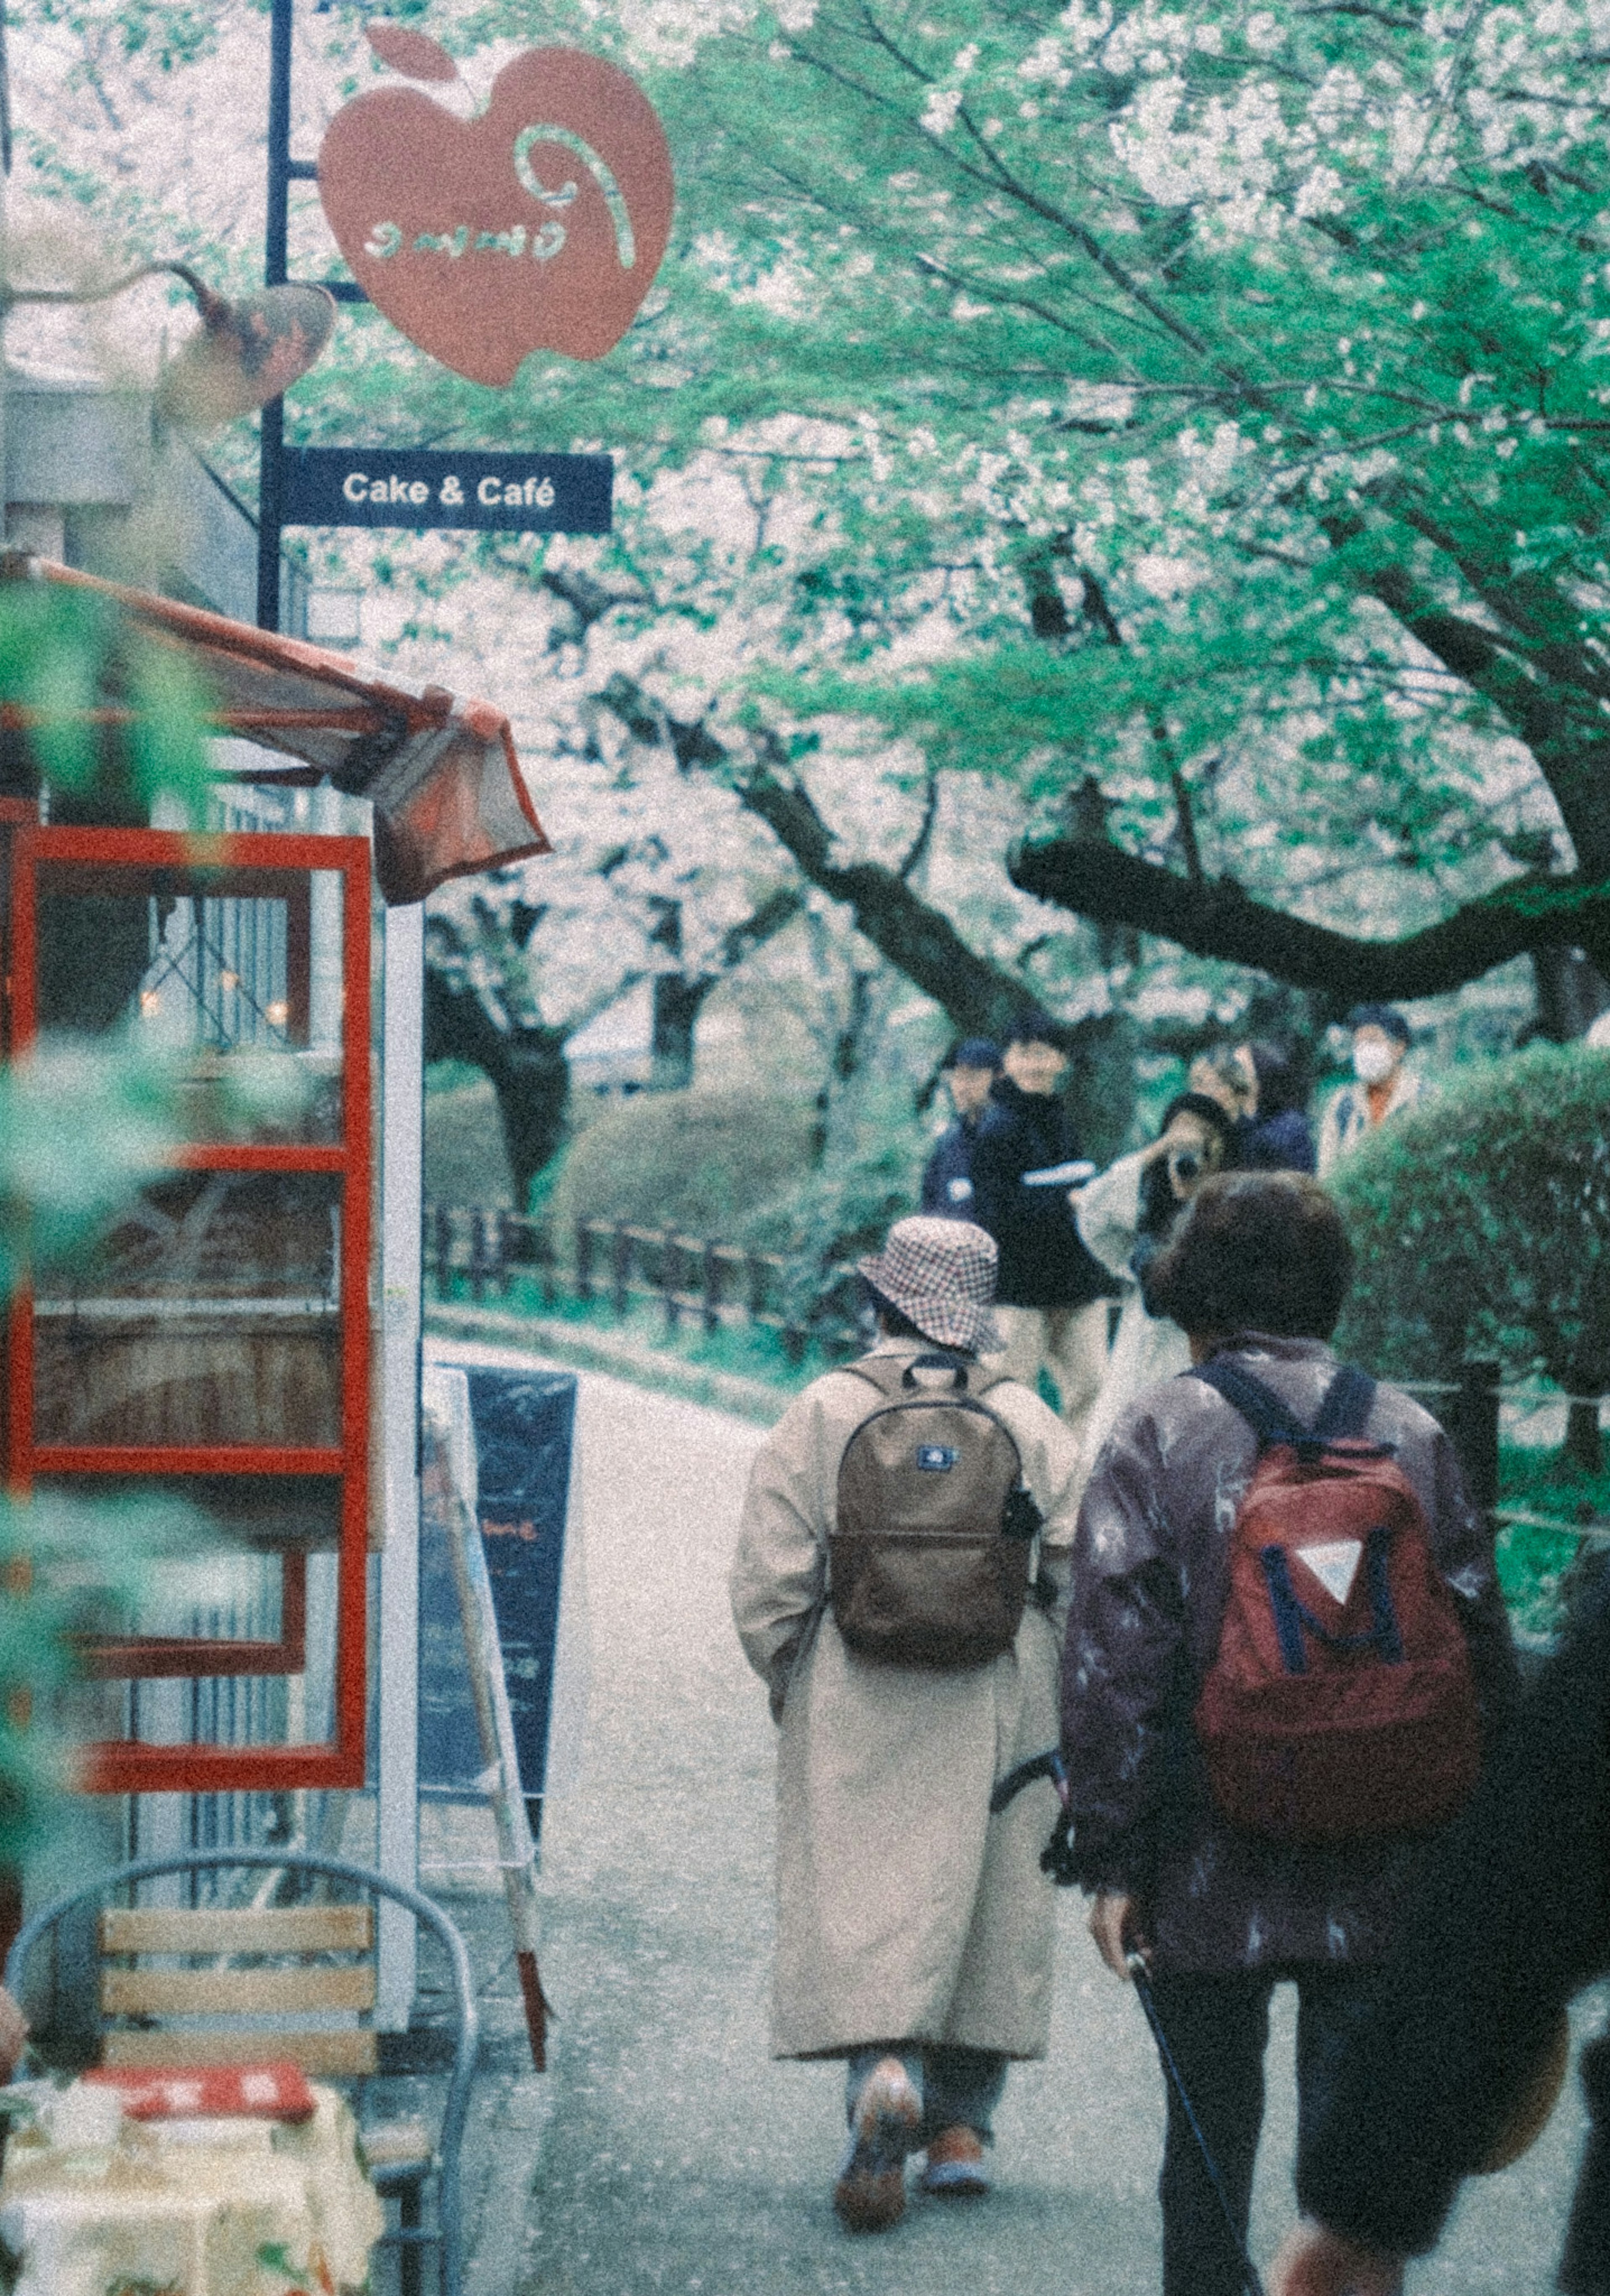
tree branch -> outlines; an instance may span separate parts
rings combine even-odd
[[[916,835],[899,865],[896,873],[902,882],[908,882],[924,860],[930,848],[938,809],[939,793],[938,774],[930,769],[926,780],[923,817]]]
[[[838,864],[833,835],[803,784],[787,769],[776,738],[762,731],[752,760],[735,753],[701,721],[688,726],[670,718],[636,682],[617,672],[597,698],[637,739],[647,744],[669,743],[680,768],[718,767],[741,805],[770,829],[809,882],[849,907],[856,927],[891,964],[939,1004],[962,1036],[999,1035],[1024,1008],[1039,1001],[1032,985],[1014,972],[994,964],[970,948],[944,914],[922,898],[897,870],[874,862]]]
[[[1025,841],[1008,858],[1008,875],[1019,889],[1097,923],[1123,924],[1173,942],[1195,955],[1239,964],[1340,1002],[1409,999],[1449,992],[1515,956],[1548,947],[1576,946],[1610,955],[1610,884],[1531,874],[1466,905],[1431,927],[1394,940],[1374,940],[1337,931],[1261,903],[1229,878],[1193,882],[1102,840],[1064,835]]]

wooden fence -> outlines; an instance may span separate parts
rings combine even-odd
[[[800,1261],[674,1231],[620,1222],[585,1219],[575,1223],[569,1261],[563,1260],[550,1225],[497,1208],[455,1207],[433,1203],[425,1206],[424,1264],[436,1298],[444,1300],[466,1293],[474,1301],[507,1294],[516,1271],[530,1272],[543,1306],[555,1308],[562,1299],[604,1301],[622,1319],[636,1301],[658,1302],[668,1333],[694,1324],[708,1332],[735,1324],[777,1332],[790,1359],[798,1361],[811,1340],[831,1354],[853,1355],[863,1343],[853,1269],[846,1265],[831,1270],[826,1282],[811,1282]]]

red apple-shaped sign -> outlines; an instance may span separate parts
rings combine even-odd
[[[373,302],[399,331],[447,366],[477,382],[505,387],[534,349],[597,359],[620,340],[655,275],[669,238],[674,193],[669,147],[653,107],[628,74],[581,51],[555,47],[527,51],[498,73],[485,112],[466,122],[418,90],[388,86],[360,96],[339,111],[324,137],[317,165],[321,203],[345,259]]]

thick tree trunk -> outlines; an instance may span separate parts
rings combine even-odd
[[[1563,1045],[1581,1037],[1610,1001],[1610,987],[1580,949],[1549,949],[1534,952],[1532,959],[1536,995],[1536,1015],[1533,1034],[1548,1041]]]
[[[694,1077],[695,1029],[701,1008],[716,983],[714,976],[689,976],[661,972],[653,977],[650,1089],[655,1091],[683,1089],[691,1085]]]
[[[426,1061],[456,1059],[481,1069],[494,1087],[518,1209],[525,1210],[531,1184],[555,1155],[564,1137],[571,1081],[565,1048],[570,1030],[541,1025],[500,1030],[472,988],[455,985],[427,964],[424,1002],[424,1054]]]
[[[874,974],[857,969],[851,972],[848,1009],[834,1040],[826,1073],[816,1096],[815,1113],[809,1138],[809,1159],[812,1168],[820,1170],[826,1159],[836,1103],[858,1073],[866,1058],[867,1030],[873,1010]]]

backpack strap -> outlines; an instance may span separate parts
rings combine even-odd
[[[912,1373],[921,1366],[925,1371],[952,1371],[951,1392],[976,1396],[982,1387],[995,1387],[995,1379],[974,1384],[969,1374],[976,1366],[939,1347],[922,1355],[886,1355],[881,1350],[838,1367],[875,1388],[886,1403],[896,1403],[917,1390]],[[930,1394],[944,1394],[944,1389],[930,1389]]]
[[[1285,1444],[1297,1448],[1311,1446],[1315,1437],[1276,1391],[1239,1365],[1228,1360],[1215,1359],[1192,1368],[1187,1374],[1212,1387],[1244,1418],[1256,1436],[1261,1448]]]
[[[1312,1431],[1313,1439],[1319,1443],[1354,1439],[1362,1435],[1376,1399],[1376,1382],[1356,1365],[1343,1365],[1327,1392]]]
[[[1252,1427],[1261,1448],[1286,1444],[1309,1457],[1329,1444],[1359,1437],[1368,1421],[1376,1392],[1376,1382],[1356,1366],[1343,1365],[1327,1389],[1312,1427],[1307,1427],[1277,1392],[1238,1364],[1217,1358],[1194,1368],[1189,1374],[1213,1387]]]
[[[888,1399],[902,1399],[915,1393],[941,1398],[947,1391],[941,1388],[924,1389],[912,1374],[920,1369],[952,1372],[950,1393],[975,1398],[999,1382],[1004,1374],[997,1373],[973,1377],[981,1366],[950,1352],[937,1348],[908,1359],[878,1351],[840,1367],[865,1380]]]

